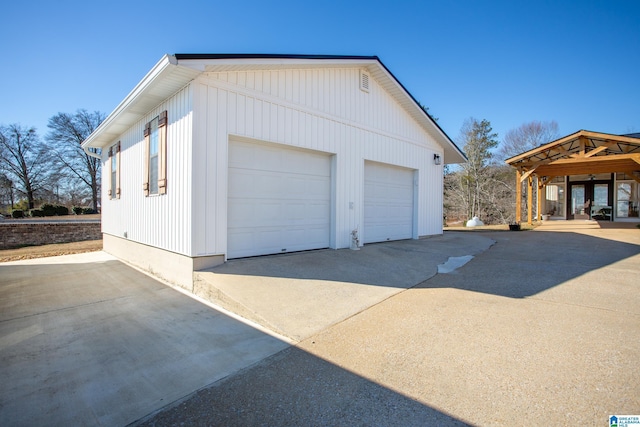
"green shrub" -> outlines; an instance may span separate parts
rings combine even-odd
[[[54,205],[48,204],[42,204],[40,208],[44,213],[44,216],[55,216],[56,214],[56,209]]]
[[[69,215],[69,209],[65,206],[61,205],[57,205],[53,208],[55,208],[55,214],[59,216]]]
[[[30,216],[33,217],[43,217],[45,216],[43,211],[40,209],[32,209],[30,212]]]
[[[72,206],[72,212],[76,215],[81,215],[83,211],[83,208],[78,206],[74,206],[73,208]]]
[[[82,213],[85,214],[95,214],[98,212],[95,209],[91,208],[83,208]]]
[[[23,218],[24,216],[24,211],[20,210],[13,210],[12,213],[12,217],[15,218]]]

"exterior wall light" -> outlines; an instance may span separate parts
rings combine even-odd
[[[434,164],[436,165],[440,165],[441,163],[441,158],[439,154],[434,154]]]

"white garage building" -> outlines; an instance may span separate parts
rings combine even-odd
[[[465,162],[464,155],[377,57],[280,55],[178,54],[164,56],[88,139],[82,145],[88,153],[100,148],[103,165],[102,224],[105,251],[178,284],[190,288],[193,272],[236,258],[322,248],[350,248],[355,229],[361,244],[442,234],[443,202],[443,164]]]

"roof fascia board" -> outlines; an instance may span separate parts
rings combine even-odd
[[[138,98],[143,94],[145,90],[159,78],[165,70],[173,66],[177,66],[177,61],[175,57],[170,55],[164,55],[161,59],[145,76],[112,112],[81,145],[83,149],[93,147],[92,143],[97,140],[99,135],[119,118],[121,114],[125,113],[129,106]],[[100,145],[94,148],[101,148]]]
[[[592,131],[581,130],[556,140],[540,146],[521,154],[505,160],[505,163],[512,165],[517,162],[526,158],[532,156],[561,145],[573,140],[576,140],[582,137],[589,139],[595,139],[607,141],[623,142],[638,145],[640,145],[640,139],[626,136],[615,135],[611,134],[594,132]]]
[[[300,60],[304,59],[317,60],[374,60],[379,61],[378,56],[361,56],[339,55],[321,55],[271,54],[187,54],[180,54],[178,53],[174,55],[177,60],[202,60],[206,59],[211,60],[222,60],[227,59],[232,60],[245,59],[254,61],[257,59],[287,59]]]
[[[466,162],[468,159],[464,153],[451,139],[437,123],[420,105],[414,97],[383,63],[378,58],[377,62],[381,66],[383,71],[391,81],[393,81],[396,86],[410,98],[415,108],[425,117],[427,121],[435,127],[436,131],[442,139],[444,145],[448,145],[455,150],[456,153],[459,154],[461,162],[447,162],[445,156],[445,164]]]
[[[544,151],[563,144],[573,139],[577,139],[583,131],[579,131],[569,135],[548,143],[535,148],[530,150],[526,152],[505,160],[505,163],[512,165],[514,163],[518,161]]]
[[[361,67],[366,67],[372,64],[376,63],[376,59],[371,58],[355,59],[339,58],[323,59],[323,60],[303,58],[299,59],[281,57],[283,58],[229,58],[213,59],[209,58],[191,59],[178,59],[178,64],[187,67],[203,72],[207,70],[207,66],[236,66],[241,67],[245,65],[255,65],[267,67],[280,66],[312,67],[325,66],[338,66]]]

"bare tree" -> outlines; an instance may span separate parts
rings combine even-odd
[[[4,174],[0,174],[0,206],[11,206],[11,209],[13,209],[15,204],[14,191],[14,185],[11,179],[10,179]]]
[[[46,138],[54,155],[62,170],[71,179],[79,180],[90,191],[93,208],[98,209],[100,181],[100,159],[91,156],[82,149],[81,144],[100,124],[105,118],[104,114],[97,111],[91,113],[81,108],[75,114],[59,113],[49,119],[48,127],[50,131]],[[90,148],[93,153],[100,154],[100,149]]]
[[[513,157],[559,138],[559,127],[556,121],[543,122],[539,121],[532,121],[523,124],[516,128],[510,130],[506,133],[498,152],[498,156],[503,160]],[[526,191],[522,191],[522,204],[527,210],[527,204]],[[533,187],[533,195],[534,201],[537,197],[537,181]],[[537,208],[537,203],[533,207],[535,217],[538,215]],[[515,170],[511,169],[512,180],[515,180]],[[526,183],[520,183],[523,187]]]
[[[35,128],[24,128],[16,124],[0,128],[0,167],[4,172],[16,185],[16,190],[27,198],[29,210],[34,208],[37,193],[44,188],[50,175],[51,165],[49,156],[47,151],[38,137]]]
[[[523,124],[516,128],[510,130],[506,133],[498,152],[498,157],[502,160],[510,158],[539,146],[555,140],[559,137],[559,127],[556,121],[543,122],[537,121],[532,121]]]

